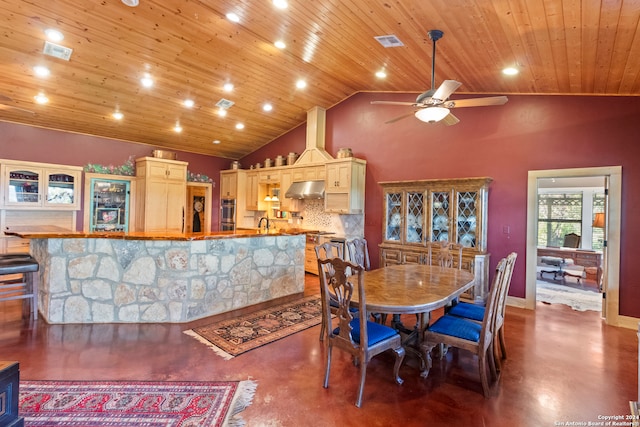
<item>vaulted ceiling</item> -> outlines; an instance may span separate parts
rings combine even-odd
[[[572,0],[406,0],[384,1],[358,0],[290,0],[287,8],[278,10],[270,0],[140,0],[137,7],[126,6],[121,0],[0,0],[0,120],[149,144],[157,147],[239,159],[307,120],[306,111],[315,106],[327,108],[360,91],[422,93],[431,86],[432,43],[427,34],[433,28],[445,32],[438,42],[435,74],[436,86],[447,78],[463,82],[453,98],[462,94],[548,94],[638,96],[640,92],[640,0],[612,1]],[[68,61],[44,54],[46,28],[60,30],[65,38],[55,44],[73,50]],[[373,37],[394,34],[403,46],[385,47]],[[233,101],[225,117],[218,116],[218,101]],[[49,77],[37,77],[34,66],[46,66],[50,71]],[[506,77],[500,71],[507,66],[517,67],[519,75]],[[146,89],[139,81],[147,72],[154,85]],[[49,102],[40,106],[33,98],[41,92]],[[231,93],[222,89],[225,82],[235,85]],[[191,109],[182,104],[185,98],[195,101]],[[306,80],[307,88],[296,88],[297,80]],[[287,45],[283,50],[273,46],[279,39]],[[226,18],[229,13],[238,14],[238,23]],[[114,110],[124,114],[120,121],[112,117]],[[381,69],[387,73],[383,80],[374,75]],[[271,112],[262,110],[265,103],[273,105]],[[236,123],[244,123],[244,129],[237,130]],[[182,132],[173,130],[179,122]],[[65,53],[54,46],[51,51]]]

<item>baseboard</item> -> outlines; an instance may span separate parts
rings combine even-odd
[[[507,299],[506,304],[509,306],[526,309],[526,301],[524,298],[509,296],[507,296]]]
[[[617,324],[611,326],[615,326],[622,327],[632,329],[638,329],[639,327],[640,319],[638,318],[628,316],[624,316],[620,315],[617,319]]]
[[[640,318],[638,318],[627,316],[617,316],[617,320],[616,324],[611,324],[611,326],[621,327],[631,329],[638,329],[640,322]],[[506,302],[508,306],[512,306],[518,308],[527,309],[525,304],[526,300],[523,298],[518,297],[508,296]]]

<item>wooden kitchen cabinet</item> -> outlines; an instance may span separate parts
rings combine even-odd
[[[293,170],[282,170],[280,176],[280,190],[279,194],[280,204],[280,211],[299,211],[297,200],[285,197],[285,194],[291,185],[293,181]]]
[[[238,170],[228,170],[220,172],[220,199],[236,199],[238,194]]]
[[[250,171],[246,173],[246,210],[251,211],[255,211],[259,210],[260,205],[258,197],[259,197],[259,192],[258,171]]]
[[[488,293],[489,279],[489,256],[486,252],[488,189],[491,179],[489,177],[456,179],[384,182],[380,183],[383,190],[383,218],[382,241],[380,245],[380,262],[382,266],[394,264],[415,263],[422,264],[429,263],[427,242],[449,241],[463,245],[463,268],[476,274],[477,285],[464,295],[468,298],[479,302],[484,301]]]
[[[329,161],[325,164],[325,212],[347,214],[363,214],[364,208],[366,161],[354,158],[348,158]]]
[[[136,230],[150,232],[160,231],[173,232],[184,232],[185,222],[185,215],[187,162],[148,157],[136,159],[137,194],[136,199]]]
[[[309,181],[320,180],[324,180],[326,175],[326,170],[324,164],[319,166],[315,166],[299,167],[293,169],[293,182]]]
[[[280,169],[265,168],[267,169],[258,171],[258,178],[259,184],[279,184],[280,180]]]

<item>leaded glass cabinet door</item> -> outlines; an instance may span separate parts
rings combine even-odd
[[[410,243],[419,244],[423,243],[424,225],[425,197],[422,191],[417,192],[411,191],[406,191],[406,206],[405,210],[406,214],[405,227],[405,243]]]
[[[402,219],[402,192],[387,192],[385,195],[385,204],[386,208],[385,215],[385,233],[384,240],[391,241],[401,241]]]
[[[456,215],[457,221],[457,242],[465,247],[472,248],[477,247],[478,219],[479,200],[477,191],[461,191],[456,193],[457,197],[456,205],[457,209]]]
[[[439,241],[449,241],[451,218],[451,212],[450,208],[451,200],[451,191],[433,191],[430,193],[431,205],[430,219],[431,225],[431,237],[430,241],[434,242]]]

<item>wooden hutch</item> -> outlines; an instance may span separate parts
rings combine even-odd
[[[476,285],[462,297],[483,303],[488,295],[489,279],[489,255],[486,251],[487,243],[487,214],[488,188],[493,178],[485,177],[473,178],[380,182],[383,191],[383,217],[382,242],[380,246],[380,266],[410,263],[429,264],[427,242],[448,241],[460,244],[464,247],[462,268],[474,273],[476,277]]]

